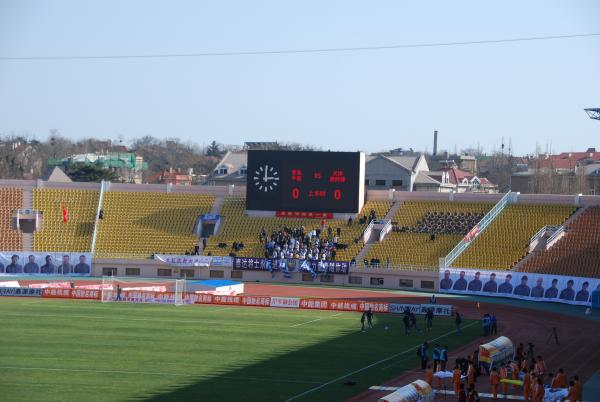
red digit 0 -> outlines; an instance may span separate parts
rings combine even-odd
[[[300,192],[298,188],[293,188],[292,191],[292,196],[294,199],[298,199],[300,195]]]
[[[334,192],[334,199],[338,201],[341,199],[342,193],[341,195],[341,190],[337,189]]]

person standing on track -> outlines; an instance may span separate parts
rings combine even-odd
[[[541,377],[538,377],[533,387],[533,402],[543,402],[544,398],[545,392],[543,381]]]
[[[431,367],[431,365],[427,365],[427,368],[425,372],[425,380],[432,388],[433,386],[433,370]]]
[[[117,294],[116,301],[122,301],[121,295],[122,291],[122,289],[119,284],[117,284],[116,291]]]
[[[531,393],[532,395],[531,389],[532,385],[531,376],[528,371],[527,368],[526,368],[522,370],[524,374],[523,379],[523,397],[524,402],[531,402]]]
[[[456,310],[455,319],[456,330],[459,335],[462,335],[461,326],[462,322],[462,318],[459,312],[457,311]]]
[[[364,332],[365,330],[365,321],[367,313],[365,312],[363,312],[360,319],[361,323],[361,332]]]
[[[366,314],[368,326],[371,330],[373,327],[372,321],[373,315],[373,313],[371,308],[369,308]]]
[[[493,366],[490,375],[490,380],[492,395],[494,400],[498,400],[498,385],[500,380],[498,371],[497,371],[495,366]]]
[[[431,331],[432,327],[433,316],[434,316],[432,308],[428,308],[426,314],[426,327],[427,331]]]
[[[577,393],[577,397],[576,401],[579,402],[583,402],[583,387],[578,375],[575,375],[574,378],[574,385],[576,389]]]
[[[448,346],[445,345],[444,347],[440,349],[440,357],[441,369],[442,371],[446,371],[446,367],[448,359]]]
[[[500,380],[507,380],[508,378],[508,374],[509,366],[507,365],[500,369],[500,373],[499,374]],[[502,393],[504,397],[505,399],[506,397],[508,384],[504,382],[501,383]]]
[[[403,321],[405,330],[405,334],[408,335],[410,332],[410,318],[408,314],[405,314],[403,317]]]
[[[440,349],[439,344],[436,344],[435,347],[432,352],[432,358],[435,368],[439,364],[440,358]]]
[[[494,313],[492,313],[490,319],[490,335],[496,335],[497,333],[497,318],[496,318]]]
[[[467,371],[467,383],[469,387],[475,383],[475,368],[472,361],[469,361],[469,365]]]
[[[460,385],[462,384],[461,381],[461,371],[458,365],[455,365],[455,366],[452,372],[452,383],[455,395],[459,395]]]
[[[425,369],[427,365],[428,357],[428,345],[427,341],[424,341],[422,345],[421,344],[417,350],[417,354],[420,358],[421,365],[421,369]]]

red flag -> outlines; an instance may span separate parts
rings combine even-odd
[[[63,223],[67,223],[68,221],[68,211],[66,207],[66,206],[63,205],[62,208]]]

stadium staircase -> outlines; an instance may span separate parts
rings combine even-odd
[[[592,206],[578,210],[564,225],[565,234],[550,247],[541,249],[530,254],[518,263],[512,270],[523,272],[532,272],[563,275],[574,275],[588,277],[600,277],[600,224],[600,206]]]
[[[30,189],[23,189],[22,209],[33,209],[33,191]],[[28,251],[33,250],[33,233],[29,233],[21,232],[22,238],[22,249]]]
[[[358,254],[355,261],[361,261],[365,258],[372,246],[374,244],[380,241],[380,235],[379,233],[371,232],[371,234]],[[385,221],[389,221],[390,223],[400,207],[401,202],[394,202],[384,218]],[[381,239],[382,242],[385,237]]]

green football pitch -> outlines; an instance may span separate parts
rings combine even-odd
[[[438,340],[452,349],[478,338],[480,329],[473,320],[465,322],[462,337],[454,333],[452,319],[435,318],[432,332],[404,334],[400,316],[385,314],[375,316],[373,329],[361,333],[358,313],[201,305],[184,306],[113,303],[104,304],[90,301],[1,298],[0,303],[0,401],[256,401],[340,401],[417,366],[416,346],[426,339]],[[356,385],[344,385],[349,381],[355,381]],[[418,325],[425,326],[421,316]]]

